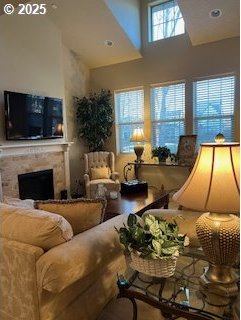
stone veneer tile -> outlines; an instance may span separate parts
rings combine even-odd
[[[2,178],[3,192],[4,195],[12,197],[19,197],[18,184],[18,175],[21,174],[49,169],[53,169],[54,185],[54,190],[56,200],[60,197],[60,191],[66,188],[65,177],[64,154],[63,152],[50,152],[46,153],[39,153],[33,154],[9,156],[0,158],[0,169]]]

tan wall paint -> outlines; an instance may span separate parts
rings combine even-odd
[[[185,80],[186,84],[186,134],[191,134],[193,129],[192,118],[192,81],[197,78],[234,72],[237,77],[236,87],[239,88],[239,37],[216,42],[194,47],[191,44],[188,35],[184,34],[179,36],[151,43],[145,41],[142,49],[143,58],[133,61],[95,69],[91,70],[90,86],[92,90],[98,90],[101,88],[109,89],[113,92],[116,90],[144,86],[145,100],[145,119],[144,128],[147,141],[145,145],[145,150],[144,159],[149,160],[151,151],[151,131],[150,102],[149,92],[151,84],[170,82],[180,80]],[[149,168],[147,169],[142,169],[142,178],[147,179],[150,184],[160,186],[163,182],[166,189],[179,188],[184,182],[188,174],[188,170],[181,168]],[[122,173],[124,165],[136,157],[132,154],[126,155],[120,154],[117,157],[117,169]],[[235,141],[239,140],[239,90],[236,90],[236,100],[235,105],[236,109],[235,124]],[[105,147],[116,152],[115,129],[113,127],[113,135]],[[144,18],[143,30],[147,30],[147,24]]]

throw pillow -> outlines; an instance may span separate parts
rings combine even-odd
[[[103,167],[99,168],[91,168],[90,171],[91,178],[92,180],[103,179],[109,179],[110,177],[110,171],[109,167]]]
[[[28,199],[22,200],[18,198],[14,198],[6,196],[4,196],[3,199],[3,203],[14,206],[24,208],[32,208],[33,210],[34,206],[34,200],[30,199]]]
[[[89,229],[99,224],[103,221],[106,204],[106,200],[100,199],[88,199],[80,198],[82,199],[64,200],[57,200],[35,201],[34,205],[36,209],[44,210],[62,215],[71,225],[73,229],[74,235]]]
[[[0,203],[0,218],[1,224],[0,233],[0,237],[2,237],[40,247],[46,251],[53,247],[72,239],[73,235],[73,231],[71,225],[62,216],[49,213],[41,210],[37,210],[29,208],[23,208]]]

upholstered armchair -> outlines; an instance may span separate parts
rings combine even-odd
[[[108,191],[120,191],[119,173],[115,171],[115,157],[113,152],[106,152],[102,151],[100,152],[92,152],[84,154],[85,172],[84,176],[86,196],[88,198],[94,198],[97,190],[98,184],[102,184],[106,187]]]

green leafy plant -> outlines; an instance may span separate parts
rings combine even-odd
[[[138,222],[135,214],[129,214],[127,222],[127,226],[125,225],[119,229],[115,229],[118,232],[121,244],[123,244],[126,250],[130,252],[134,250],[135,251],[139,252],[140,256],[144,258],[155,259],[161,259],[162,257],[166,257],[177,256],[179,252],[184,246],[185,235],[180,235],[178,226],[175,220],[172,222],[168,222],[163,219],[156,217],[152,215],[147,215],[142,219]]]
[[[160,147],[153,148],[152,151],[152,157],[158,157],[159,159],[159,161],[165,161],[168,156],[171,156],[171,153],[170,149],[165,146],[158,146]]]
[[[79,127],[79,136],[86,140],[89,147],[89,151],[98,151],[103,150],[104,144],[107,139],[111,136],[112,132],[113,116],[113,112],[111,102],[111,92],[106,90],[101,90],[100,93],[96,93],[90,94],[89,99],[88,97],[78,98],[76,99],[77,107],[76,118],[77,116],[77,123]]]

